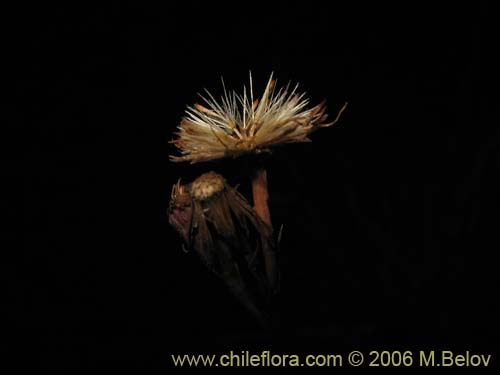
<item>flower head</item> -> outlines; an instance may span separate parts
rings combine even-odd
[[[188,107],[176,133],[177,138],[171,142],[180,150],[181,156],[170,156],[171,160],[176,162],[187,161],[194,163],[218,159],[230,156],[236,157],[246,153],[257,153],[267,152],[272,147],[280,144],[311,141],[307,136],[315,130],[322,127],[327,127],[335,124],[346,105],[339,112],[336,119],[331,123],[326,122],[327,117],[325,105],[320,104],[308,109],[309,100],[302,94],[297,93],[298,84],[292,90],[289,85],[280,89],[276,89],[276,83],[271,74],[261,98],[254,98],[252,77],[250,74],[249,91],[245,86],[242,94],[227,91],[225,87],[219,102],[206,90],[207,97],[200,95],[204,101],[205,105],[196,104]]]
[[[193,198],[202,201],[212,198],[215,195],[223,191],[225,187],[225,180],[219,175],[213,172],[209,172],[202,175],[192,182],[190,189],[190,193]]]
[[[173,187],[168,212],[168,221],[182,237],[189,251],[193,250],[212,271],[219,275],[225,275],[223,267],[228,266],[229,262],[221,260],[226,256],[229,250],[238,260],[238,267],[246,265],[251,273],[255,273],[255,279],[261,279],[268,278],[266,289],[276,290],[278,281],[276,274],[277,270],[273,263],[267,268],[262,265],[275,257],[275,243],[272,230],[260,217],[243,195],[227,183],[224,177],[214,172],[206,172],[190,183],[181,185],[180,179]]]

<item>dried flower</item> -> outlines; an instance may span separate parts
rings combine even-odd
[[[227,184],[223,177],[212,172],[204,174],[188,185],[177,184],[173,187],[169,211],[169,222],[182,236],[189,250],[196,252],[209,269],[224,280],[227,286],[246,308],[265,324],[265,311],[271,298],[278,291],[278,267],[276,261],[276,247],[268,203],[267,170],[259,163],[255,163],[255,169],[251,175],[254,208],[233,188]],[[206,90],[207,98],[200,95],[206,105],[196,104],[188,107],[176,133],[177,137],[172,142],[180,152],[181,156],[169,156],[173,162],[187,161],[194,163],[229,157],[269,152],[273,146],[289,143],[310,141],[308,135],[319,128],[331,126],[337,122],[347,103],[340,110],[333,122],[327,122],[326,108],[323,103],[308,109],[309,100],[302,94],[297,93],[297,86],[290,90],[290,84],[278,90],[271,74],[261,98],[254,98],[253,83],[250,75],[249,92],[245,86],[241,95],[225,88],[219,102]]]
[[[222,279],[240,302],[262,322],[264,322],[263,310],[270,297],[277,292],[278,282],[274,240],[271,229],[258,215],[242,195],[229,185],[223,177],[213,172],[209,172],[202,175],[190,184],[182,186],[180,182],[173,186],[168,214],[170,224],[182,235],[188,251],[194,251],[211,271]]]
[[[280,144],[311,141],[307,136],[316,129],[334,125],[347,105],[344,105],[333,122],[327,123],[326,107],[323,103],[307,109],[309,101],[304,94],[297,93],[298,84],[291,90],[289,85],[276,91],[276,82],[271,75],[261,98],[254,98],[252,77],[250,74],[249,93],[245,86],[242,93],[228,92],[225,87],[219,103],[210,92],[206,91],[208,98],[200,95],[207,106],[196,104],[187,108],[186,113],[178,128],[177,138],[171,142],[179,149],[181,156],[170,156],[171,160],[176,162],[187,161],[194,163],[218,159],[230,156],[236,157],[246,153],[257,153],[268,152],[271,147]]]

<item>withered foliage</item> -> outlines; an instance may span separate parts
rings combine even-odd
[[[270,297],[277,292],[278,284],[278,276],[276,264],[276,247],[271,228],[260,218],[248,202],[238,191],[227,184],[223,177],[213,172],[209,172],[200,176],[190,184],[183,186],[180,182],[173,186],[169,211],[169,221],[182,236],[186,244],[187,251],[194,251],[211,271],[225,281],[231,290],[246,307],[260,319],[264,319],[263,312]]]

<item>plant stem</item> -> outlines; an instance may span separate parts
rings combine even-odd
[[[254,209],[259,216],[268,226],[272,234],[272,225],[268,202],[268,197],[267,172],[265,168],[258,168],[252,180],[252,189],[254,205]],[[268,243],[264,243],[263,246],[263,254],[267,279],[269,284],[270,290],[272,294],[276,293],[279,287],[278,284],[278,273],[276,256],[274,248],[270,247]]]
[[[268,203],[268,199],[267,172],[265,168],[259,168],[256,173],[252,180],[252,188],[254,208],[257,213],[266,224],[272,229],[272,225],[270,213]]]

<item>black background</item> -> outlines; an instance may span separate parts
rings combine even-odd
[[[26,360],[51,373],[74,373],[77,369],[163,373],[171,366],[171,353],[212,353],[245,349],[292,353],[330,353],[359,349],[469,350],[498,355],[498,293],[496,217],[499,133],[486,117],[489,103],[484,94],[480,40],[486,9],[476,2],[438,7],[430,3],[284,2],[219,4],[183,1],[158,3],[134,2],[108,2],[93,6],[45,6],[27,11],[22,30],[28,41],[19,47],[24,54],[16,90],[23,103],[18,117],[26,127],[25,182],[25,235],[21,263],[11,271],[18,304],[11,315],[29,333],[21,348],[32,353]],[[252,70],[256,88],[262,88],[272,70],[280,83],[297,82],[315,104],[325,99],[332,116],[346,100],[350,104],[339,125],[313,134],[313,143],[279,148],[269,165],[270,205],[275,226],[284,225],[281,255],[282,291],[278,304],[281,315],[281,328],[273,333],[262,332],[222,286],[195,258],[182,253],[180,239],[167,223],[166,213],[171,185],[180,177],[188,179],[220,165],[173,165],[167,158],[176,151],[168,144],[187,104],[193,104],[205,86],[218,95],[221,75],[230,87],[240,89]],[[232,177],[238,176],[237,164],[229,162]]]

